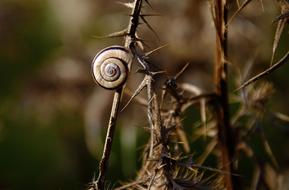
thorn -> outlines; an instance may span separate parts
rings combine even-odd
[[[169,45],[167,44],[160,46],[146,53],[145,52],[145,57],[147,57],[157,51]]]
[[[159,41],[160,41],[160,39],[157,33],[153,28],[147,21],[144,16],[139,15],[141,16],[140,17],[145,24],[146,24],[148,28],[152,31]]]
[[[149,74],[148,70],[146,69],[138,69],[136,72],[136,73]]]
[[[141,83],[135,91],[129,100],[121,110],[120,112],[124,112],[123,111],[130,103],[133,99],[134,98],[142,91],[142,88],[143,90],[145,86],[146,88],[147,83],[147,79],[145,76],[143,80]]]
[[[166,73],[166,71],[154,71],[156,72],[149,71],[146,69],[139,69],[135,72],[138,73],[140,73],[152,76],[154,76]]]
[[[133,9],[134,5],[134,3],[126,3],[118,1],[117,2],[117,3],[122,5],[128,8]]]
[[[161,14],[153,13],[149,13],[145,14],[141,14],[138,16],[148,17],[159,16],[163,16]],[[131,14],[126,15],[131,17],[134,15]]]
[[[157,14],[151,13],[153,14],[141,14],[140,16],[146,17],[157,16],[163,16],[161,14]]]
[[[127,30],[128,29],[125,29],[120,31],[114,32],[113,33],[103,36],[92,36],[99,39],[106,38],[110,38],[123,37],[128,35]]]
[[[152,6],[148,0],[145,0],[145,1],[149,6],[152,10],[153,9]]]
[[[178,72],[174,78],[176,80],[182,73],[183,75],[183,72],[187,69],[190,64],[189,62],[187,63],[186,64],[179,72]]]
[[[167,73],[166,71],[158,71],[154,72],[150,72],[152,76],[153,75],[154,76],[162,74]]]
[[[229,26],[232,21],[236,16],[237,15],[253,0],[247,0],[245,1],[244,1],[242,5],[238,8],[238,10],[234,12],[230,19],[228,21],[225,27],[226,28]]]
[[[149,45],[145,42],[146,40],[139,38],[137,32],[136,35],[135,39],[137,43],[138,47],[139,46],[141,50],[144,50],[144,46],[148,48],[149,48]]]

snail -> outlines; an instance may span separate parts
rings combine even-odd
[[[128,69],[132,61],[132,55],[128,49],[124,47],[120,46],[113,46],[106,48],[101,51],[95,56],[92,64],[92,68],[93,76],[95,80],[98,84],[104,88],[113,90],[118,88],[122,86],[125,82],[127,78],[129,69]]]

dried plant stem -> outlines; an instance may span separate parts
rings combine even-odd
[[[151,138],[149,155],[150,159],[153,155],[154,139],[154,125],[152,116],[153,114],[152,103],[151,99],[152,101],[152,95],[151,76],[147,75],[148,77],[148,79],[150,79],[147,83],[147,94],[149,103],[148,104],[147,111],[148,115],[148,119],[150,127],[151,137],[149,138]]]
[[[107,167],[110,155],[111,149],[112,146],[114,133],[117,120],[117,116],[119,111],[120,103],[124,87],[124,86],[118,89],[117,89],[114,95],[112,106],[111,113],[108,125],[107,134],[105,141],[103,153],[101,160],[99,164],[99,174],[97,180],[93,182],[93,189],[98,190],[102,190],[104,189],[105,179],[105,174]],[[136,33],[139,22],[139,17],[141,12],[142,4],[142,0],[135,0],[127,31],[127,35],[125,37],[125,47],[129,48],[133,48],[136,38]],[[131,65],[128,65],[129,69],[131,68]]]
[[[112,107],[107,132],[104,148],[103,153],[101,160],[99,164],[99,173],[98,178],[94,185],[95,187],[93,188],[98,189],[104,189],[105,176],[105,172],[107,167],[110,154],[111,150],[114,133],[116,124],[119,107],[122,92],[122,88],[118,90],[117,90],[114,95]]]
[[[216,105],[216,111],[218,132],[218,136],[219,146],[221,150],[221,167],[225,172],[233,174],[234,172],[233,166],[234,148],[233,134],[230,125],[230,121],[228,100],[227,73],[228,75],[227,66],[227,44],[228,30],[224,28],[227,24],[228,10],[226,6],[226,0],[215,0],[214,9],[215,14],[216,34],[216,58],[214,74],[215,74],[214,79],[216,87],[216,92],[219,97],[218,101]],[[224,175],[224,184],[226,189],[229,190],[236,189],[236,183],[231,175]]]

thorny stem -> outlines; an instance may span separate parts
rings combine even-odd
[[[151,158],[153,154],[154,138],[154,127],[152,115],[153,110],[152,109],[152,102],[151,100],[152,96],[151,87],[152,89],[151,85],[151,81],[150,80],[147,84],[147,94],[149,102],[148,105],[147,109],[148,111],[148,120],[151,127],[151,139],[150,146],[149,157]]]
[[[105,142],[103,153],[101,160],[99,164],[99,175],[97,180],[95,183],[95,189],[104,189],[105,176],[105,172],[108,164],[108,160],[110,155],[112,144],[114,134],[117,118],[120,101],[122,92],[122,88],[121,88],[117,90],[114,95],[113,101],[110,118],[106,137]]]
[[[216,92],[219,97],[216,107],[216,111],[218,132],[218,137],[219,145],[221,149],[221,166],[224,171],[232,174],[234,171],[233,161],[235,148],[235,143],[233,139],[233,133],[230,124],[228,98],[227,75],[228,75],[227,66],[227,50],[228,30],[225,30],[225,26],[227,25],[228,15],[228,9],[226,6],[226,0],[215,0],[214,10],[215,10],[216,36],[216,60],[215,65],[214,78],[216,86]],[[225,175],[224,178],[225,189],[230,190],[237,189],[237,183],[234,176],[229,175]]]
[[[104,188],[105,178],[105,174],[107,167],[110,155],[111,149],[112,146],[114,133],[117,120],[117,116],[119,111],[120,103],[124,87],[124,86],[118,89],[117,89],[114,95],[112,106],[111,113],[108,125],[107,134],[105,141],[103,153],[101,160],[99,164],[99,174],[97,180],[93,182],[93,189],[98,190],[103,190]],[[134,3],[134,8],[133,8],[128,27],[128,34],[125,38],[125,47],[129,48],[133,48],[136,38],[136,33],[139,22],[139,17],[141,12],[142,4],[142,0],[135,0]],[[128,65],[129,69],[131,68],[131,65]]]

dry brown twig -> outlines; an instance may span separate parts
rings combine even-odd
[[[216,92],[219,97],[215,107],[216,113],[217,124],[218,132],[218,142],[222,153],[221,158],[221,168],[226,172],[231,173],[235,173],[233,164],[235,148],[235,143],[233,139],[233,132],[230,123],[228,96],[227,77],[228,73],[227,68],[227,53],[228,29],[226,28],[228,21],[228,12],[227,1],[221,0],[215,0],[212,9],[213,9],[212,13],[214,13],[213,17],[216,29],[216,51],[215,72],[214,70],[215,78]],[[230,175],[225,175],[223,181],[226,189],[229,190],[236,189],[238,185],[237,182],[237,178]]]
[[[104,189],[105,181],[105,173],[107,168],[108,162],[110,155],[113,139],[119,108],[124,86],[120,88],[119,88],[115,91],[110,117],[108,125],[107,133],[104,146],[103,154],[99,164],[99,174],[97,180],[92,183],[93,184],[91,188],[95,190],[102,190]],[[135,0],[133,5],[132,8],[132,12],[127,30],[127,33],[123,32],[125,35],[125,47],[130,48],[134,46],[137,40],[136,33],[139,22],[139,16],[141,13],[142,4],[142,0]],[[130,68],[131,66],[132,65],[127,66]]]

